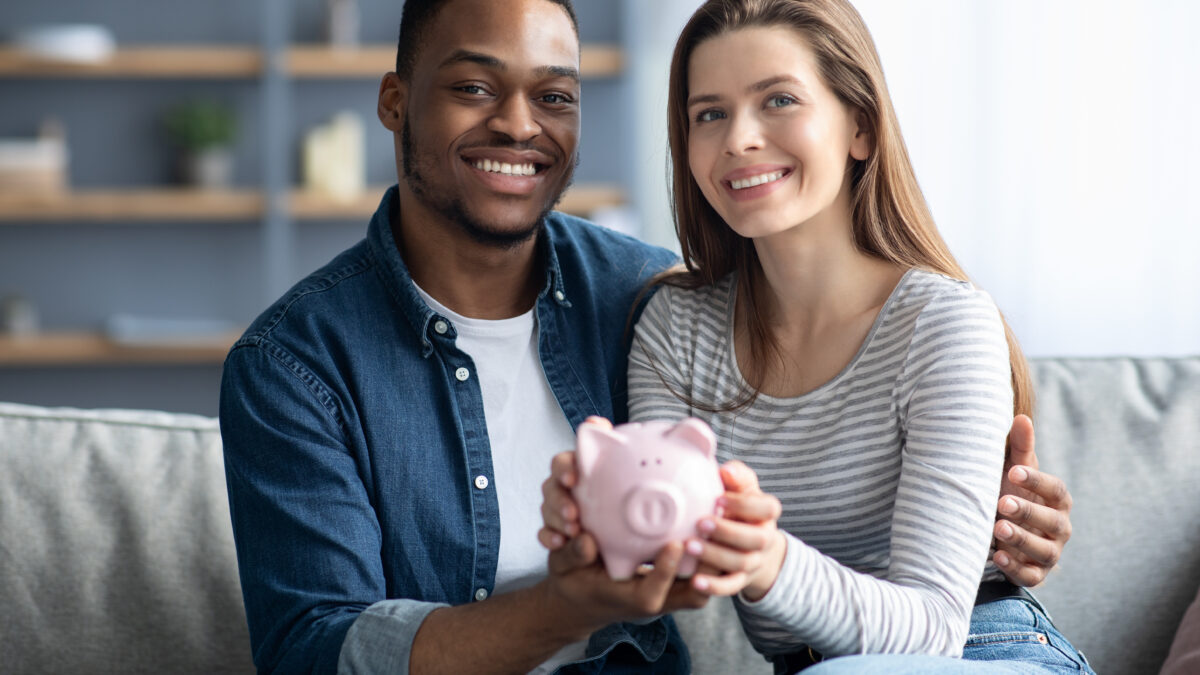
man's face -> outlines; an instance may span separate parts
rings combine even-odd
[[[441,10],[426,36],[408,84],[400,130],[403,178],[409,189],[429,209],[461,227],[478,242],[511,247],[531,238],[570,182],[575,164],[580,121],[579,111],[578,38],[564,9],[545,0],[454,0]]]

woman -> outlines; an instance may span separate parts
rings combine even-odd
[[[829,660],[817,672],[926,672],[1013,668],[1021,672],[1077,671],[1088,666],[1029,597],[1004,598],[975,607],[981,579],[1001,578],[994,566],[985,569],[1009,423],[1032,408],[1032,387],[1023,356],[988,295],[972,287],[939,236],[915,179],[869,32],[852,6],[843,0],[709,0],[697,11],[680,36],[672,62],[669,111],[676,219],[685,268],[666,273],[637,325],[629,372],[631,420],[702,416],[717,434],[721,459],[745,462],[725,469],[729,493],[723,518],[702,520],[705,539],[686,543],[714,571],[691,580],[698,591],[735,596],[740,618],[754,646],[790,673],[828,656],[878,654]],[[780,529],[758,483],[781,501]],[[961,655],[991,664],[949,659]]]

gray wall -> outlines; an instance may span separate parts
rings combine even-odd
[[[44,331],[98,331],[105,317],[118,312],[152,316],[221,318],[247,324],[267,303],[263,222],[212,222],[191,223],[0,223],[0,296],[16,293],[36,303]],[[235,105],[240,123],[235,182],[243,186],[261,186],[265,162],[259,136],[263,83],[257,79],[177,81],[124,79],[0,78],[0,137],[33,136],[41,120],[51,116],[66,125],[70,155],[70,184],[79,188],[124,187],[169,184],[173,178],[172,154],[159,121],[164,110],[183,99],[214,98]],[[95,0],[8,0],[0,5],[0,38],[8,38],[22,27],[47,23],[86,22],[107,25],[121,44],[201,43],[258,46],[265,39],[261,3],[238,0],[189,1]],[[201,366],[73,367],[0,367],[0,400],[47,405],[153,408],[215,415],[220,365]],[[296,81],[289,83],[290,119],[281,121],[288,128],[290,180],[298,181],[299,140],[306,130],[342,109],[356,110],[367,123],[367,178],[372,185],[395,182],[391,137],[374,119],[377,79]],[[628,93],[624,78],[584,82],[582,160],[576,180],[623,184],[629,174],[625,135]],[[364,235],[365,221],[292,222],[287,283],[298,279]],[[613,0],[576,0],[582,39],[591,42],[621,42],[621,3]],[[362,43],[394,43],[402,2],[394,0],[360,0]],[[323,40],[323,0],[291,0],[288,30],[291,42],[317,42]]]

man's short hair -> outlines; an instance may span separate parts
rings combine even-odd
[[[448,0],[405,0],[400,23],[395,70],[402,80],[409,80],[428,28]],[[578,24],[571,0],[545,0],[563,8],[569,17],[576,34],[578,36]]]

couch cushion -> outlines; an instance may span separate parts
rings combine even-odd
[[[0,632],[4,637],[4,673],[85,672],[160,673],[253,672],[231,533],[217,420],[203,417],[141,411],[50,409],[0,403],[0,608]]]
[[[1100,673],[1157,674],[1177,626],[1200,581],[1200,357],[1167,359],[1149,358],[1038,359],[1032,363],[1038,398],[1035,422],[1038,454],[1042,467],[1064,479],[1074,495],[1073,534],[1059,567],[1036,594],[1046,605],[1059,628],[1089,659]]]

